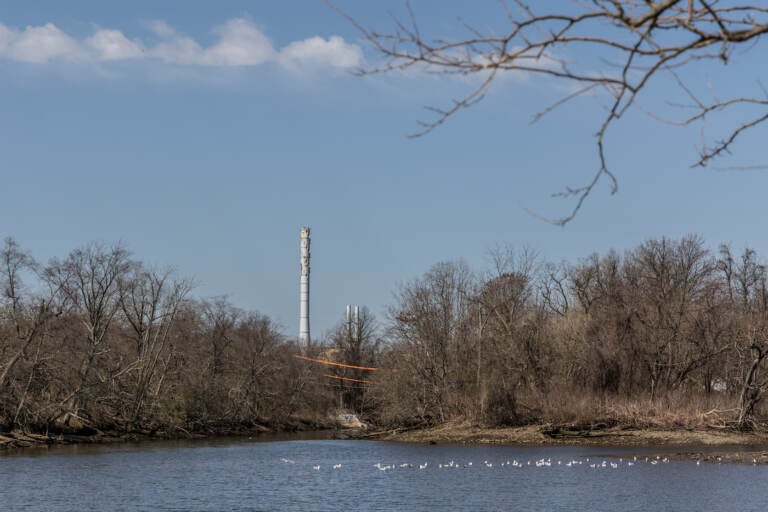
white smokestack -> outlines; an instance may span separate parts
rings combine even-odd
[[[347,304],[346,309],[346,331],[347,339],[348,343],[352,338],[351,337],[351,306]]]
[[[299,342],[301,346],[306,347],[310,344],[309,303],[309,287],[310,265],[310,227],[302,227],[300,233],[301,240],[300,245],[301,250],[300,267],[300,313]]]
[[[355,304],[354,309],[354,338],[353,338],[356,343],[359,343],[360,339],[360,325],[359,310],[359,306]]]

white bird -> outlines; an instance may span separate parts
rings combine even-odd
[[[320,465],[315,465],[314,468],[314,470],[320,470]]]

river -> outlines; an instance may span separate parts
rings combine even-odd
[[[0,456],[0,511],[252,511],[445,510],[456,511],[555,510],[667,511],[765,510],[768,505],[768,466],[710,464],[640,457],[636,460],[627,452],[611,458],[618,450],[580,447],[528,447],[420,445],[379,442],[278,438],[273,440],[222,440],[187,442],[161,442],[100,446],[73,446],[11,452]]]

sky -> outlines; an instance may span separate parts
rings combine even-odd
[[[2,6],[0,18],[0,236],[11,236],[43,263],[90,242],[121,243],[140,260],[194,279],[196,297],[227,296],[234,305],[271,316],[289,337],[298,335],[299,231],[304,224],[312,228],[311,308],[313,338],[321,338],[343,316],[346,303],[367,306],[382,322],[399,286],[421,275],[437,262],[463,259],[478,271],[490,266],[489,251],[497,246],[530,247],[548,262],[571,261],[610,249],[627,250],[650,238],[699,233],[713,250],[723,241],[768,255],[765,227],[767,170],[733,171],[729,166],[767,164],[764,129],[757,128],[738,141],[731,157],[708,168],[692,168],[702,130],[717,134],[719,120],[690,129],[662,124],[637,110],[624,117],[608,137],[608,156],[619,183],[618,193],[611,196],[607,182],[599,185],[575,219],[564,227],[549,225],[527,211],[554,218],[568,214],[571,204],[550,194],[588,181],[597,164],[594,137],[602,110],[596,99],[577,100],[532,125],[531,116],[568,92],[560,83],[520,74],[497,81],[486,99],[422,139],[407,138],[427,115],[424,106],[444,106],[473,87],[472,78],[417,73],[359,76],[352,72],[381,62],[353,25],[320,0],[266,1],[173,1],[29,0]],[[498,1],[478,2],[468,14],[463,1],[412,1],[424,31],[444,38],[463,34],[457,15],[485,27],[504,22]],[[705,68],[691,78],[696,85],[756,86],[761,68],[758,49],[735,58],[727,68]],[[392,28],[388,12],[403,13],[402,1],[356,2],[350,0],[337,3],[367,27]],[[666,113],[671,84],[659,83],[642,100]]]

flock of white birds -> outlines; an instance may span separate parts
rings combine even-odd
[[[425,470],[429,469],[448,470],[482,468],[480,469],[507,468],[541,468],[556,467],[598,469],[618,469],[622,467],[631,467],[637,464],[648,464],[652,465],[669,463],[669,458],[660,456],[650,457],[642,457],[634,456],[630,458],[620,458],[611,460],[588,458],[580,459],[558,460],[554,461],[550,458],[542,458],[535,460],[519,461],[515,459],[496,462],[485,460],[481,463],[476,464],[471,461],[461,462],[450,461],[431,465],[427,462],[417,463],[398,463],[387,464],[378,462],[370,466],[379,471],[412,470]],[[318,472],[324,469],[337,470],[344,468],[341,463],[324,465],[312,463],[312,468]],[[288,464],[297,464],[294,460],[282,457],[281,462]],[[696,461],[696,465],[700,465],[700,461]]]

